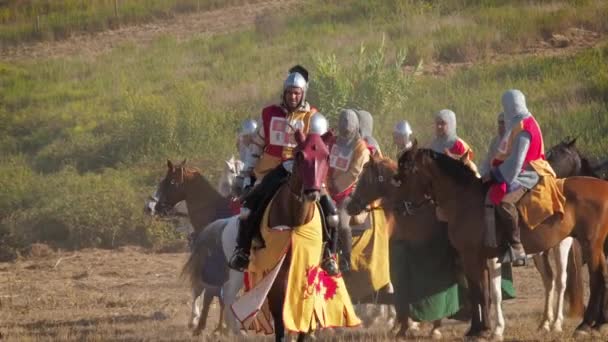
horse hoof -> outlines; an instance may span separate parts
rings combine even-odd
[[[596,328],[598,332],[602,335],[608,335],[608,324],[601,324]]]
[[[550,324],[548,321],[544,321],[539,327],[538,330],[541,332],[549,332],[551,331]]]
[[[193,336],[200,336],[201,334],[201,330],[199,329],[195,329],[192,333]]]
[[[491,341],[502,342],[504,340],[504,336],[502,334],[498,335],[500,334],[493,334],[491,337]]]
[[[588,331],[578,329],[576,330],[575,330],[573,334],[573,338],[577,339],[580,338],[585,339],[590,337],[591,333]]]
[[[431,339],[436,340],[441,340],[443,337],[441,331],[437,330],[438,329],[433,329],[430,335]]]

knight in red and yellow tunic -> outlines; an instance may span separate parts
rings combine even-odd
[[[276,192],[289,176],[293,162],[293,150],[296,145],[294,133],[299,129],[306,135],[309,130],[313,116],[316,111],[306,100],[306,94],[308,87],[308,72],[299,65],[291,69],[283,85],[283,91],[280,105],[272,105],[263,109],[259,121],[259,127],[248,150],[244,161],[244,168],[235,180],[235,189],[237,193],[252,185],[252,178],[256,178],[256,185],[245,197],[243,201],[243,208],[240,223],[236,249],[229,263],[230,268],[242,270],[247,268],[252,241],[255,236],[261,244],[260,226],[264,210]]]
[[[532,167],[532,163],[545,160],[544,145],[541,129],[539,125],[527,108],[524,94],[518,90],[509,90],[502,95],[502,102],[504,113],[504,118],[507,129],[498,149],[498,153],[494,158],[490,172],[484,176],[483,181],[491,183],[486,202],[496,205],[499,216],[509,223],[509,240],[515,261],[525,261],[525,253],[521,244],[516,204],[525,193],[527,189],[533,188],[538,182],[540,177],[537,171]],[[549,168],[548,163],[544,162],[542,165]],[[521,263],[515,262],[515,267]]]

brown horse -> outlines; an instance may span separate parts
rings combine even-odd
[[[484,247],[483,239],[485,230],[484,213],[484,198],[487,189],[470,169],[461,162],[431,150],[414,148],[403,154],[399,161],[399,169],[395,179],[400,182],[413,184],[419,193],[428,193],[440,205],[447,215],[450,241],[460,254],[471,291],[471,300],[473,304],[472,321],[467,336],[478,336],[488,334],[490,327],[489,310],[490,304],[487,259],[498,256],[498,250]],[[582,245],[584,259],[588,262],[590,285],[590,296],[582,323],[577,328],[577,333],[586,334],[593,328],[598,328],[605,323],[605,285],[608,281],[608,270],[603,248],[608,232],[608,204],[605,200],[608,196],[608,183],[600,180],[584,177],[575,177],[564,180],[564,194],[566,198],[565,212],[563,218],[552,216],[533,230],[524,226],[521,230],[521,238],[527,252],[531,254],[542,252],[554,247],[567,236],[576,237]],[[416,192],[409,193],[401,192],[402,198],[417,202]]]
[[[200,172],[198,169],[185,167],[186,160],[175,166],[169,159],[167,162],[167,172],[164,178],[159,184],[157,194],[158,200],[155,206],[155,211],[162,215],[167,214],[178,202],[185,201],[191,223],[195,231],[195,236],[205,227],[210,223],[217,219],[232,216],[230,210],[231,198],[222,196]]]
[[[428,242],[444,229],[436,217],[434,204],[429,200],[424,200],[418,203],[397,202],[398,192],[402,190],[390,183],[397,170],[397,164],[388,158],[372,158],[364,167],[347,209],[350,215],[357,215],[373,202],[380,199],[388,222],[390,241],[404,241],[416,244]],[[408,322],[410,318],[410,308],[409,303],[394,302],[395,306],[399,308],[397,318],[402,326],[396,336],[406,336],[409,327]],[[436,320],[430,335],[436,337],[442,336],[439,330],[442,320]],[[395,291],[407,292],[407,284],[399,284]],[[398,229],[401,227],[407,227],[407,229]]]

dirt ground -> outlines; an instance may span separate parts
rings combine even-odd
[[[153,254],[136,247],[127,247],[117,250],[101,250],[93,249],[76,252],[52,252],[11,263],[0,263],[0,332],[6,341],[84,340],[103,341],[115,340],[126,341],[154,341],[165,340],[178,341],[205,340],[209,341],[227,340],[207,332],[197,338],[192,338],[187,326],[191,299],[186,283],[177,278],[187,253]],[[506,340],[539,340],[548,341],[569,339],[578,320],[567,319],[564,334],[538,333],[537,328],[542,314],[543,290],[539,275],[533,266],[514,269],[518,299],[504,303],[507,323]],[[320,334],[320,340],[348,341],[363,341],[392,339],[385,325],[366,330],[361,328],[346,333]],[[460,340],[467,326],[461,322],[448,321],[443,331],[446,340]],[[219,309],[215,302],[212,307],[209,329],[213,329],[217,322]],[[602,337],[598,335],[593,340],[607,340],[607,336]],[[257,336],[254,340],[272,340]]]

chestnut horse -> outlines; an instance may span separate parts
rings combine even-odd
[[[489,308],[490,304],[487,259],[497,257],[499,250],[485,247],[483,241],[485,231],[484,210],[484,200],[487,189],[470,169],[459,161],[427,149],[414,148],[400,157],[398,172],[394,180],[411,184],[419,190],[411,193],[401,192],[402,198],[416,203],[421,198],[415,198],[417,193],[429,194],[442,207],[448,218],[448,229],[450,241],[460,254],[470,289],[471,300],[473,304],[472,321],[467,336],[482,336],[490,332]],[[608,182],[586,177],[571,177],[564,181],[564,193],[566,200],[563,218],[552,216],[532,231],[523,225],[521,231],[522,241],[527,252],[531,254],[542,252],[554,247],[568,236],[575,236],[581,244],[584,258],[588,264],[590,284],[590,298],[581,324],[577,327],[576,332],[585,336],[594,328],[598,328],[605,323],[605,285],[608,281],[608,269],[603,249],[604,243],[608,234],[608,204],[605,200],[608,196]]]
[[[293,171],[288,180],[277,191],[267,209],[268,227],[300,227],[312,221],[318,210],[318,202],[329,165],[329,152],[325,143],[319,134],[309,134],[305,137],[299,130],[295,134],[297,145],[294,152]],[[286,297],[288,293],[287,284],[291,272],[292,254],[296,247],[292,239],[289,247],[278,270],[266,297],[274,325],[275,341],[284,341],[286,332],[283,316]],[[308,326],[309,331],[298,331],[298,341],[304,340],[310,333],[312,327]],[[320,248],[322,243],[320,236],[323,232],[323,226],[319,225],[319,244]],[[279,248],[285,248],[281,246],[269,245],[266,238],[267,245],[264,249]],[[285,234],[281,231],[271,231],[267,234]],[[254,253],[251,260],[255,260],[258,256]],[[321,255],[318,255],[318,263],[321,263]],[[272,269],[269,273],[274,273],[276,269]],[[316,254],[313,258],[317,258]]]
[[[352,215],[356,215],[365,210],[367,206],[380,198],[387,219],[390,239],[392,241],[405,241],[417,243],[426,242],[435,237],[444,228],[436,218],[435,207],[431,201],[423,201],[419,203],[398,205],[395,200],[400,190],[391,183],[392,178],[397,172],[397,164],[389,158],[379,158],[373,157],[364,167],[361,173],[355,190],[347,207],[348,213]],[[407,332],[410,327],[410,308],[409,303],[394,303],[399,309],[397,318],[401,326],[397,336],[406,336]],[[433,322],[433,326],[430,335],[435,338],[440,338],[441,334],[439,330],[441,323],[440,319]],[[402,284],[394,291],[403,291],[403,287],[407,292],[407,284]],[[406,230],[400,227],[407,227]]]

